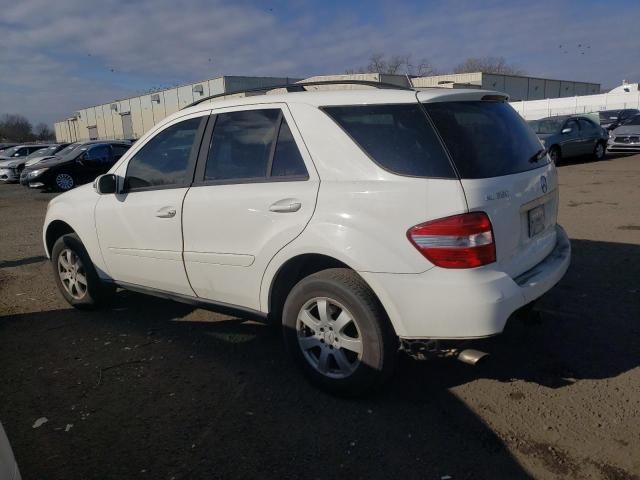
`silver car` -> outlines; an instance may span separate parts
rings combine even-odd
[[[640,152],[640,115],[636,115],[610,132],[607,150],[610,152]]]
[[[54,146],[53,144],[25,144],[12,147],[0,153],[0,181],[5,182],[14,182],[19,181],[20,173],[24,167],[27,158],[35,152]]]

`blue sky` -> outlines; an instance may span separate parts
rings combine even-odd
[[[640,37],[637,32],[640,15],[640,2],[623,0],[597,1],[462,1],[398,1],[276,0],[261,2],[245,0],[195,0],[179,2],[172,0],[103,0],[96,2],[81,0],[0,0],[0,113],[21,113],[34,122],[59,120],[80,108],[135,94],[156,87],[199,80],[220,75],[306,76],[339,72],[366,64],[371,52],[410,55],[416,62],[425,59],[444,72],[470,56],[502,56],[532,75],[601,83],[605,88],[617,85],[623,80],[640,81]]]

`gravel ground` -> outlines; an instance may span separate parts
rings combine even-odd
[[[25,479],[339,478],[502,479],[506,478],[639,479],[640,470],[640,155],[560,167],[561,193],[560,220],[573,240],[573,263],[565,279],[539,303],[540,319],[534,323],[512,323],[503,335],[484,343],[493,356],[487,364],[476,368],[451,361],[418,362],[404,359],[387,389],[372,398],[348,401],[327,396],[307,384],[284,354],[278,332],[269,327],[138,294],[120,292],[113,310],[87,314],[70,309],[55,289],[50,265],[43,256],[41,229],[47,201],[53,196],[14,185],[0,185],[0,414]],[[33,425],[41,416],[49,421],[34,429]]]

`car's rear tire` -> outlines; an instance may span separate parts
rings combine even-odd
[[[69,304],[79,309],[93,309],[109,304],[115,292],[115,286],[109,285],[101,281],[97,274],[94,266],[84,246],[77,235],[74,233],[61,236],[55,243],[51,252],[51,257],[55,281],[62,295]]]
[[[593,155],[594,159],[597,161],[603,160],[605,158],[606,152],[606,146],[604,142],[598,142],[594,148]]]
[[[53,179],[53,184],[54,188],[58,191],[66,191],[70,190],[76,186],[76,182],[74,176],[66,172],[60,172],[55,175]]]
[[[557,165],[560,163],[562,156],[560,148],[555,145],[550,148],[548,153],[550,158],[553,163]]]
[[[290,292],[285,303],[282,316],[285,344],[296,362],[310,381],[328,392],[346,396],[360,395],[382,385],[392,372],[397,357],[398,341],[382,306],[373,292],[357,273],[345,268],[335,268],[321,271],[302,279]]]

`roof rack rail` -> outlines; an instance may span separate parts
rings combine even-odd
[[[268,86],[251,89],[244,89],[212,95],[202,98],[182,108],[181,110],[194,106],[206,101],[217,98],[241,93],[264,92],[276,89],[285,89],[289,92],[297,92],[306,91],[305,87],[312,86],[337,85],[362,85],[382,89],[411,90],[415,90],[414,88],[397,85],[389,83],[364,80],[356,80],[346,79],[344,80],[335,80],[315,81],[285,84]]]

